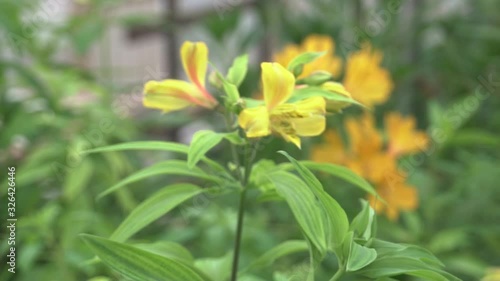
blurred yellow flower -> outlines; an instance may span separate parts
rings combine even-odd
[[[385,116],[385,125],[389,141],[388,148],[389,153],[396,156],[406,154],[415,153],[426,149],[429,141],[427,135],[423,132],[416,130],[415,118],[411,117],[404,117],[399,113],[394,112]]]
[[[393,88],[393,82],[389,72],[380,66],[382,59],[382,52],[372,49],[371,45],[366,44],[362,49],[349,55],[346,65],[343,83],[348,92],[350,92],[353,98],[362,104],[368,107],[383,103],[387,100]]]
[[[341,70],[342,62],[340,58],[335,55],[335,43],[331,37],[324,35],[311,34],[305,38],[301,45],[296,45],[292,44],[285,46],[283,50],[274,56],[274,60],[282,65],[286,66],[297,56],[305,52],[326,52],[325,54],[314,61],[305,65],[303,71],[298,78],[304,78],[319,70],[323,70],[329,72],[334,76],[338,76]]]
[[[401,211],[410,211],[415,209],[418,205],[418,195],[416,189],[406,183],[406,175],[402,174],[397,168],[397,157],[401,154],[394,154],[385,148],[383,138],[381,133],[375,126],[374,116],[369,113],[364,113],[360,118],[350,118],[345,121],[346,132],[349,138],[349,148],[345,147],[339,134],[330,130],[325,133],[325,142],[312,148],[312,160],[319,162],[327,162],[344,165],[369,181],[374,185],[379,195],[385,200],[387,204],[378,201],[376,197],[369,196],[369,201],[373,208],[379,213],[385,213],[389,219],[393,220],[397,219]],[[404,141],[400,141],[391,138],[398,138],[399,134],[389,134],[389,143],[396,143],[406,148],[413,147]],[[398,119],[392,118],[398,114],[390,113],[387,118],[391,119],[392,124],[396,129],[399,121],[404,124],[407,120],[402,118]],[[415,152],[418,150],[410,150],[406,149],[404,153]]]
[[[500,281],[500,268],[498,267],[492,267],[487,270],[486,276],[481,279],[481,281]]]
[[[295,84],[295,78],[292,73],[277,63],[261,63],[262,75],[263,93],[265,105],[252,108],[246,108],[239,114],[238,121],[239,125],[245,130],[247,137],[251,138],[267,136],[273,132],[277,133],[287,141],[293,143],[300,148],[301,144],[300,136],[315,136],[321,134],[325,128],[325,102],[323,97],[312,97],[301,100],[294,103],[284,103],[291,97]]]
[[[169,79],[161,81],[149,81],[145,84],[144,91],[143,105],[150,108],[161,109],[164,113],[182,109],[192,105],[197,105],[209,108],[213,108],[217,105],[217,101],[210,94],[205,87],[205,79],[208,62],[208,49],[204,42],[197,42],[195,43],[187,41],[181,46],[181,58],[184,69],[191,83],[181,80]]]
[[[385,200],[387,204],[382,203],[374,196],[370,195],[368,200],[377,213],[385,213],[388,218],[392,220],[396,220],[398,218],[401,211],[411,211],[416,209],[418,205],[418,196],[417,191],[414,187],[407,185],[404,181],[400,181],[392,184],[388,183],[378,184],[377,187],[377,193]]]

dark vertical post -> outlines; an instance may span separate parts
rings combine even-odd
[[[167,56],[168,60],[167,64],[170,66],[170,78],[178,78],[179,74],[178,53],[178,40],[177,35],[176,28],[178,13],[178,0],[167,0],[167,9],[168,9],[165,29],[166,39]]]

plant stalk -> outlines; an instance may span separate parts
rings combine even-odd
[[[340,266],[338,271],[335,274],[329,281],[335,281],[340,280],[340,279],[343,275],[345,273],[345,269],[344,266]]]
[[[238,214],[236,231],[236,235],[234,247],[234,252],[232,266],[231,277],[230,281],[236,281],[237,279],[238,268],[240,252],[241,245],[241,241],[243,226],[244,212],[245,206],[246,188],[244,188],[240,195],[239,207]]]
[[[258,142],[256,146],[249,154],[249,144],[245,148],[245,163],[244,176],[241,180],[241,182],[243,189],[241,192],[240,197],[238,213],[237,222],[235,243],[234,246],[234,252],[232,266],[231,277],[230,281],[236,281],[237,279],[238,268],[242,236],[243,224],[245,208],[245,201],[248,183],[251,173],[253,166],[253,162],[257,151]]]

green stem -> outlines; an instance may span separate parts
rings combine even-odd
[[[335,274],[329,281],[335,281],[340,280],[340,279],[343,275],[345,273],[345,269],[344,266],[339,264],[339,269]]]
[[[243,189],[241,192],[240,197],[238,213],[237,222],[235,243],[234,246],[234,252],[232,266],[231,277],[230,281],[236,281],[237,279],[238,267],[240,254],[243,224],[245,208],[245,201],[247,189],[248,182],[250,177],[253,166],[253,162],[257,151],[257,145],[252,151],[250,156],[248,150],[250,145],[246,145],[245,150],[245,164],[244,177],[241,182]]]
[[[246,194],[246,188],[240,193],[240,198],[238,214],[236,233],[236,237],[234,247],[234,252],[232,266],[231,277],[230,281],[236,281],[237,279],[238,266],[240,253],[243,224],[244,214],[245,204],[244,206]]]
[[[242,183],[243,179],[241,174],[240,165],[241,167],[240,162],[235,145],[231,143],[230,144],[230,148],[234,163],[237,167],[236,174],[237,177]],[[231,115],[228,113],[225,114],[226,128],[229,131],[233,130],[232,129],[232,124],[231,126],[232,120]]]

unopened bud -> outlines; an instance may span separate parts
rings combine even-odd
[[[209,76],[209,78],[208,80],[210,84],[211,85],[216,88],[218,89],[222,89],[223,85],[223,82],[221,78],[220,77],[221,74],[216,71],[212,71]]]

